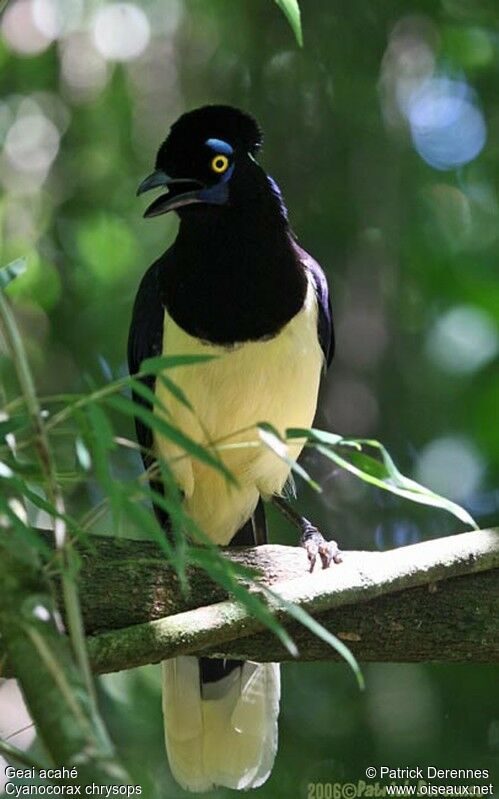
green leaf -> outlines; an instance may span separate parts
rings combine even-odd
[[[88,472],[91,469],[92,461],[90,454],[82,438],[78,436],[75,441],[75,450],[78,461],[83,470]]]
[[[264,444],[289,466],[291,470],[302,478],[311,488],[320,493],[322,489],[309,475],[303,467],[299,464],[288,454],[286,442],[284,442],[276,429],[271,425],[267,423],[259,423],[257,426],[260,438]],[[307,435],[298,437],[302,438],[307,438]]]
[[[286,17],[292,29],[298,44],[301,48],[303,45],[303,36],[302,32],[300,8],[299,7],[298,0],[274,0]]]
[[[50,768],[51,761],[47,760],[38,760],[33,758],[25,752],[13,746],[4,740],[0,740],[0,754],[9,760],[16,762],[23,766],[33,769],[37,772]],[[2,9],[0,4],[0,14]]]
[[[60,512],[55,505],[29,486],[29,484],[16,475],[11,478],[10,483],[16,488],[18,492],[25,499],[32,503],[35,507],[46,512],[50,517],[63,520],[69,529],[73,531],[77,528],[77,524],[75,520],[66,513]]]
[[[14,474],[11,468],[5,463],[1,460],[0,461],[0,479],[8,479],[13,478]]]
[[[146,496],[159,507],[167,513],[171,520],[177,524],[178,528],[195,536],[199,536],[200,540],[204,538],[204,536],[192,518],[184,510],[181,499],[177,498],[171,496],[168,489],[163,495],[149,486],[142,486],[143,495]]]
[[[144,400],[153,407],[157,407],[161,409],[163,413],[170,415],[167,409],[153,390],[139,380],[133,378],[130,382],[130,386],[133,392]],[[136,402],[135,398],[133,401]]]
[[[413,501],[418,501],[423,504],[429,504],[446,510],[474,529],[478,530],[479,526],[468,512],[459,505],[436,493],[415,481],[403,475],[398,469],[385,447],[379,442],[375,440],[369,440],[359,439],[354,441],[361,446],[366,445],[378,450],[381,454],[385,468],[393,481],[401,487],[412,493],[421,496],[419,500],[412,497]],[[424,501],[422,497],[426,497],[429,501]]]
[[[248,612],[273,632],[294,658],[298,653],[296,645],[270,609],[265,605],[259,597],[251,593],[237,580],[233,564],[212,549],[192,549],[191,560],[205,570],[213,580],[221,586],[245,607]]]
[[[28,525],[25,524],[13,510],[8,499],[0,494],[0,517],[3,516],[7,522],[7,526],[4,525],[0,526],[0,556],[2,548],[6,549],[17,558],[22,561],[31,564],[36,563],[37,552],[48,558],[51,554],[51,550],[45,542],[35,530]]]
[[[29,417],[25,414],[22,415],[8,416],[0,421],[0,439],[4,439],[9,433],[17,432],[25,427],[29,424]]]
[[[9,455],[5,461],[6,465],[9,466],[16,476],[35,482],[44,482],[44,476],[39,464],[38,462],[16,460],[9,451]]]
[[[116,530],[119,524],[121,503],[120,502],[120,483],[113,478],[110,466],[110,452],[116,448],[112,426],[103,408],[95,403],[91,403],[83,410],[77,409],[74,414],[86,445],[89,451],[96,476],[109,499],[113,524]]]
[[[150,509],[137,501],[137,495],[128,495],[124,486],[121,497],[123,511],[129,516],[142,531],[150,535],[152,539],[156,541],[163,551],[168,561],[174,566],[175,560],[172,546],[164,530],[162,530],[155,516]],[[147,487],[144,487],[144,496],[147,496]]]
[[[172,442],[185,452],[200,461],[205,463],[223,474],[227,481],[233,485],[237,485],[237,480],[221,459],[214,454],[211,450],[198,443],[157,414],[123,396],[108,397],[106,402],[120,412],[130,417],[136,417],[149,427]]]
[[[184,391],[172,380],[168,376],[163,373],[158,374],[158,378],[165,387],[175,398],[179,402],[187,408],[192,412],[194,412],[194,408],[187,397]]]
[[[210,355],[176,355],[174,356],[157,356],[146,359],[141,362],[139,374],[156,374],[164,370],[185,366],[193,365],[210,361],[216,359],[218,356]]]
[[[479,529],[478,525],[467,511],[456,503],[439,495],[413,480],[404,476],[398,469],[384,446],[376,440],[360,439],[345,439],[338,435],[313,428],[291,428],[286,431],[286,439],[306,438],[315,449],[341,467],[365,482],[414,502],[442,509],[450,513],[474,529]],[[369,447],[378,450],[381,455],[381,461],[364,452],[363,447]]]
[[[346,440],[339,435],[313,428],[288,428],[286,431],[286,439],[306,439],[310,441],[314,441],[330,445],[335,445]]]
[[[67,405],[46,422],[46,430],[49,431],[62,423],[80,409],[120,392],[142,376],[158,374],[167,369],[191,365],[212,360],[218,356],[202,355],[189,355],[185,356],[159,356],[144,360],[137,375],[120,378],[85,395],[57,395],[56,402],[63,402]]]
[[[115,448],[113,432],[111,425],[104,410],[98,404],[90,404],[86,409],[84,415],[88,423],[86,441],[91,454],[97,476],[103,485],[108,487],[112,494],[112,480],[109,465],[109,452]]]
[[[165,486],[164,493],[157,492],[151,485],[141,487],[143,495],[168,515],[170,521],[172,534],[174,541],[174,548],[164,530],[157,524],[158,532],[155,537],[161,536],[159,543],[165,549],[163,541],[168,541],[168,558],[170,563],[175,570],[180,582],[181,590],[185,595],[188,591],[188,582],[186,572],[188,557],[190,549],[187,538],[188,533],[196,539],[200,531],[194,521],[185,513],[178,489],[170,490],[171,480],[161,480]]]
[[[0,269],[0,289],[4,289],[17,277],[25,272],[27,267],[25,258],[20,258]]]
[[[138,379],[132,378],[130,381],[130,386],[133,391],[144,399],[153,407],[159,407],[166,415],[170,416],[170,413],[158,396],[158,394]],[[178,402],[192,412],[194,410],[186,395],[180,387],[163,372],[158,375],[157,380],[159,380]]]
[[[318,444],[317,450],[341,467],[353,474],[365,482],[414,502],[442,509],[452,514],[465,523],[475,529],[479,529],[477,524],[466,510],[457,504],[433,492],[421,485],[405,477],[394,467],[394,471],[388,469],[385,463],[381,463],[371,456],[365,453],[352,450],[343,455],[339,453],[334,449]],[[355,442],[347,440],[344,445],[349,446]],[[382,445],[378,444],[381,450]]]
[[[302,608],[296,604],[283,599],[276,593],[266,587],[265,591],[281,606],[285,609],[287,613],[308,629],[314,635],[322,640],[330,646],[348,663],[355,675],[360,689],[364,690],[365,686],[364,679],[361,671],[356,659],[348,648],[344,643],[309,614]]]

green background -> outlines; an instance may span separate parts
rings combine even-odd
[[[157,148],[174,119],[185,110],[210,102],[232,103],[253,113],[266,133],[261,161],[281,186],[300,242],[318,259],[329,275],[337,333],[337,354],[323,390],[317,425],[344,435],[381,439],[403,471],[463,504],[484,528],[499,519],[498,335],[499,303],[499,135],[499,8],[493,0],[420,0],[303,0],[304,49],[298,48],[283,15],[271,0],[167,0],[140,3],[132,45],[145,24],[144,47],[136,57],[121,62],[103,53],[95,34],[102,3],[49,3],[62,15],[51,34],[30,33],[31,2],[20,0],[6,9],[0,45],[0,263],[27,254],[30,267],[11,292],[41,394],[80,391],[125,372],[126,335],[133,299],[141,274],[175,236],[176,219],[142,220],[144,202],[135,198],[136,185],[151,170]],[[498,768],[499,744],[498,670],[486,666],[374,665],[364,667],[368,690],[362,695],[345,664],[284,665],[279,751],[271,780],[257,792],[262,796],[306,797],[309,783],[363,780],[368,765]],[[320,496],[299,485],[300,507],[345,548],[385,549],[463,530],[462,524],[440,511],[413,505],[370,489],[312,453],[303,462],[324,488]],[[103,712],[125,764],[147,798],[185,796],[171,779],[163,749],[159,673],[155,666],[100,679]],[[466,147],[467,125],[477,118],[488,133],[483,148],[466,162],[445,170],[433,168],[415,149],[405,102],[430,79],[466,87],[463,124],[435,132],[442,159],[452,167],[451,146]],[[76,512],[99,500],[98,487],[91,484],[71,497]],[[116,477],[138,472],[138,461],[121,453],[114,464]],[[272,540],[293,543],[293,533],[272,515]],[[122,534],[138,534],[124,523]],[[51,20],[42,2],[45,27]]]

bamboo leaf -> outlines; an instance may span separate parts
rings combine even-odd
[[[192,405],[186,395],[184,391],[172,380],[164,373],[160,373],[158,378],[165,387],[180,403],[193,412],[194,410]]]
[[[252,593],[237,580],[232,568],[232,564],[220,555],[215,559],[211,550],[199,549],[192,549],[192,561],[205,570],[213,580],[219,584],[245,607],[247,611],[274,633],[291,655],[296,656],[298,652],[296,645],[285,629],[272,612],[262,601],[259,597]]]
[[[159,407],[165,414],[169,415],[168,411],[160,400],[156,393],[152,390],[147,385],[136,379],[131,379],[130,386],[134,394],[137,395],[143,399],[152,407]],[[134,396],[132,401],[137,402],[136,398]]]
[[[38,772],[43,769],[50,768],[50,761],[41,761],[33,758],[25,752],[11,745],[5,740],[0,740],[0,755],[1,755],[9,760],[13,760],[29,768],[34,769]]]
[[[72,530],[76,529],[77,525],[75,520],[66,513],[59,510],[55,504],[35,491],[23,480],[15,476],[12,481],[19,492],[24,498],[28,500],[37,508],[42,510],[54,519],[59,519],[65,522],[68,528]]]
[[[175,556],[170,542],[165,531],[161,529],[155,517],[147,507],[137,501],[137,496],[130,496],[130,498],[124,490],[123,495],[123,509],[131,520],[135,522],[139,528],[150,535],[152,539],[156,541],[163,551],[168,561],[174,566],[175,562]],[[144,487],[144,497],[149,497],[147,491],[147,487]]]
[[[338,435],[317,429],[291,428],[286,431],[286,439],[307,438],[310,445],[326,457],[365,482],[414,502],[442,509],[450,513],[474,529],[479,529],[477,524],[468,512],[458,504],[439,495],[401,473],[384,446],[376,440],[360,439],[345,439]],[[381,454],[381,461],[364,451],[365,446],[375,449]]]
[[[322,443],[330,445],[335,445],[346,440],[339,435],[325,431],[313,428],[288,428],[286,431],[286,439],[306,439],[310,441]]]
[[[265,590],[279,605],[285,609],[287,613],[308,629],[316,636],[333,648],[348,664],[354,673],[360,690],[364,690],[365,684],[363,676],[357,661],[352,653],[344,643],[315,619],[301,607],[293,603],[283,599],[276,593],[267,587]]]
[[[0,438],[3,439],[10,433],[17,432],[29,425],[29,417],[24,414],[20,414],[22,415],[8,416],[0,421]]]
[[[0,462],[0,479],[8,479],[13,478],[14,474],[11,468],[5,462],[1,461]]]
[[[87,472],[91,470],[92,462],[91,456],[82,438],[78,436],[75,441],[75,450],[78,461],[82,469]]]
[[[186,356],[159,356],[143,361],[140,370],[136,375],[120,378],[85,395],[57,395],[52,401],[67,403],[65,407],[55,414],[47,421],[46,430],[49,431],[73,415],[76,411],[120,392],[140,377],[160,373],[164,370],[213,360],[216,356],[202,355],[190,355]]]
[[[114,479],[111,470],[109,453],[116,448],[112,426],[103,408],[96,403],[92,403],[83,411],[88,423],[86,442],[89,447],[96,475],[99,481],[110,500],[111,512],[115,528],[118,529],[121,505],[120,483]]]
[[[4,267],[0,268],[0,290],[4,289],[17,277],[26,271],[27,266],[25,257],[16,260]]]
[[[365,482],[417,503],[442,509],[450,513],[474,529],[479,529],[476,523],[468,512],[456,503],[432,492],[421,485],[400,475],[400,480],[395,473],[391,474],[384,465],[370,456],[362,452],[351,451],[346,455],[342,455],[333,449],[317,444],[317,450],[336,463]]]
[[[146,359],[141,362],[139,374],[156,374],[164,370],[185,366],[193,365],[210,361],[216,359],[218,356],[210,355],[176,355],[174,356],[157,356]]]
[[[0,526],[0,550],[3,549],[7,550],[18,559],[31,564],[36,561],[36,551],[47,558],[51,556],[51,550],[45,542],[30,526],[25,524],[13,510],[8,499],[4,497],[0,493],[0,517],[4,516],[8,521],[10,529],[8,531]]]
[[[222,473],[228,482],[237,486],[237,481],[233,474],[225,465],[222,460],[209,449],[196,442],[178,428],[168,422],[164,418],[133,401],[123,396],[108,397],[106,402],[120,412],[129,417],[136,417],[149,427],[179,447],[186,453]]]
[[[274,0],[286,17],[292,29],[298,44],[301,48],[303,45],[303,36],[302,32],[300,8],[299,7],[298,0]]]
[[[320,493],[322,489],[310,476],[302,466],[298,463],[289,455],[286,443],[281,437],[276,429],[271,425],[267,423],[259,423],[257,427],[259,432],[260,439],[269,449],[288,465],[291,470],[302,478],[311,488]],[[293,436],[296,438],[307,438],[307,434],[302,436]]]

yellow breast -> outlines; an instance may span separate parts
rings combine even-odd
[[[315,414],[323,357],[317,336],[317,304],[314,290],[311,283],[302,309],[275,337],[267,341],[245,343],[229,349],[204,343],[183,331],[166,312],[164,321],[163,355],[207,354],[217,356],[209,362],[169,370],[168,375],[184,392],[193,407],[193,413],[176,399],[161,382],[157,380],[156,393],[171,422],[199,443],[212,446],[238,479],[239,488],[230,487],[217,471],[187,456],[162,437],[155,437],[155,446],[159,455],[170,462],[180,487],[184,493],[186,508],[205,534],[218,544],[226,544],[251,515],[260,495],[267,496],[281,492],[289,473],[289,466],[259,442],[255,426],[260,422],[270,422],[282,435],[287,427],[306,427],[311,425]],[[302,446],[298,445],[288,452],[293,459],[298,457]]]

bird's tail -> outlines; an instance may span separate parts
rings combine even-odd
[[[184,789],[197,792],[206,791],[218,786],[240,789],[256,788],[266,781],[272,769],[277,747],[277,726],[280,692],[280,673],[278,664],[235,661],[219,661],[183,656],[163,662],[163,707],[166,747],[172,774]]]

